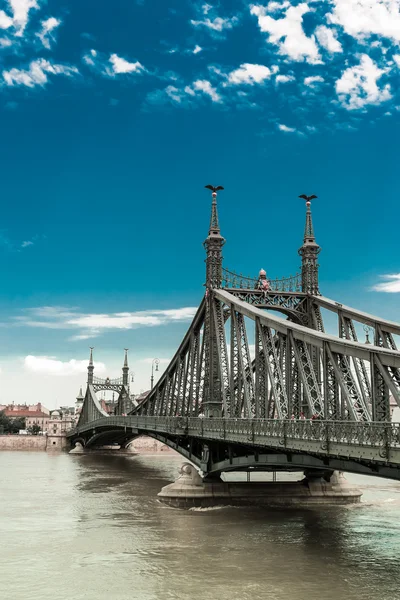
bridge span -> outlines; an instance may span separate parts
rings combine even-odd
[[[169,445],[200,468],[207,480],[229,470],[319,470],[327,474],[337,470],[369,474],[400,480],[400,426],[391,423],[391,399],[400,407],[400,353],[397,346],[400,335],[400,324],[359,311],[322,296],[319,287],[319,246],[315,240],[310,197],[306,197],[306,218],[303,243],[298,252],[301,258],[301,271],[293,276],[270,280],[262,268],[257,277],[245,277],[223,267],[222,247],[225,243],[219,224],[216,188],[212,188],[211,216],[208,236],[203,244],[206,250],[206,290],[193,321],[170,363],[157,383],[144,399],[127,414],[128,380],[128,364],[126,355],[121,380],[95,379],[92,352],[88,368],[88,382],[81,413],[76,428],[69,433],[70,442],[90,448],[117,441],[123,448],[139,434],[149,435]],[[103,411],[95,391],[113,388],[119,394],[114,414],[110,416]],[[336,319],[337,335],[325,331],[324,313]]]

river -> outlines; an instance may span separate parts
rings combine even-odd
[[[184,511],[166,507],[157,501],[157,491],[175,478],[182,459],[173,455],[123,456],[50,454],[27,452],[0,452],[0,599],[5,600],[275,600],[400,600],[400,484],[386,480],[348,475],[349,480],[364,490],[363,504],[347,507],[275,510],[230,507]]]

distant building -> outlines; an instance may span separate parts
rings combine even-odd
[[[48,422],[48,426],[47,430],[48,434],[63,434],[73,428],[75,424],[75,416],[68,413],[62,413],[61,409],[57,409],[50,412],[50,417]]]
[[[143,392],[135,397],[135,401],[138,405],[139,404],[145,400],[149,394],[150,394],[151,390],[146,390],[148,391]]]
[[[66,406],[60,406],[60,408],[58,409],[63,415],[64,416],[68,415],[73,416],[75,416],[75,408],[74,406],[70,407]]]
[[[74,413],[72,416],[68,410],[65,414],[60,410],[53,410],[50,414],[47,429],[47,436],[48,440],[47,447],[57,450],[63,450],[66,446],[66,433],[75,426],[76,419]]]
[[[31,427],[35,425],[39,426],[41,431],[43,432],[47,430],[49,419],[49,414],[41,410],[32,410],[25,406],[22,408],[18,408],[23,405],[11,405],[4,410],[4,414],[11,419],[25,419],[25,429],[29,429]],[[41,406],[40,404],[36,406]]]
[[[16,404],[12,403],[7,405],[0,405],[0,411],[19,411],[40,412],[49,415],[50,411],[40,403],[35,404],[31,405],[23,404]]]

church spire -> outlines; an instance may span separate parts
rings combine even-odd
[[[128,386],[129,380],[129,375],[128,356],[128,350],[127,348],[123,349],[125,350],[124,362],[122,370],[123,376],[123,384],[126,386]]]
[[[93,347],[90,347],[90,353],[88,369],[88,379],[87,383],[89,384],[93,384],[93,374],[94,370],[93,357]]]
[[[226,240],[221,236],[219,224],[217,204],[217,191],[225,189],[221,186],[217,186],[207,185],[206,188],[212,190],[212,202],[210,224],[208,236],[204,243],[207,254],[206,263],[206,288],[220,288],[222,284],[222,247]]]
[[[303,244],[299,250],[299,254],[302,258],[302,291],[311,294],[319,294],[318,270],[319,266],[317,260],[318,255],[321,249],[319,245],[316,243],[312,219],[311,206],[311,200],[312,200],[318,197],[316,195],[308,196],[304,195],[298,196],[306,201],[306,217]]]

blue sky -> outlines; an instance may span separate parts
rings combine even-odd
[[[134,392],[149,387],[149,360],[155,355],[167,362],[179,343],[202,296],[204,276],[204,240],[208,230],[210,199],[203,186],[209,182],[226,188],[219,196],[220,225],[227,242],[224,251],[226,267],[254,275],[263,266],[271,278],[296,273],[304,224],[304,208],[298,194],[318,194],[312,209],[317,240],[322,247],[320,277],[324,295],[395,320],[398,316],[400,284],[398,208],[400,97],[400,0],[348,0],[250,3],[240,0],[215,2],[143,0],[69,3],[58,0],[3,0],[0,4],[0,142],[2,216],[0,230],[1,274],[0,401],[42,400],[48,407],[71,402],[84,378],[89,345],[94,345],[99,374],[117,375],[127,346],[135,375]]]

